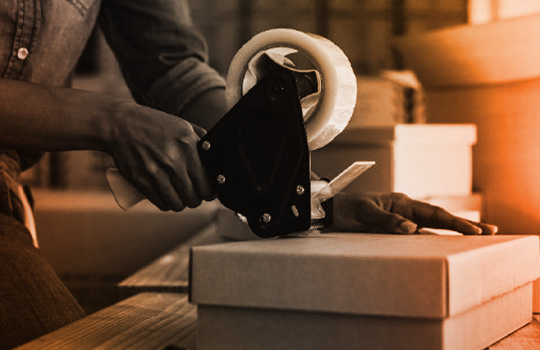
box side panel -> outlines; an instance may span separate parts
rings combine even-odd
[[[540,176],[540,161],[539,163],[540,139],[537,134],[540,129],[540,78],[515,84],[491,85],[475,88],[445,89],[426,91],[426,112],[429,123],[449,122],[454,123],[475,123],[478,128],[478,142],[473,151],[473,187],[484,196],[486,204],[482,216],[485,221],[499,226],[499,232],[506,234],[538,234],[540,223],[540,188],[538,180]]]
[[[449,316],[457,315],[489,300],[494,297],[508,292],[532,281],[538,277],[539,269],[539,245],[537,236],[523,236],[518,238],[497,244],[484,247],[449,256],[448,261],[449,276],[448,276]]]
[[[540,279],[536,279],[533,284],[533,312],[536,313],[540,313]]]
[[[317,175],[331,179],[337,175],[355,161],[374,161],[377,163],[359,178],[347,187],[346,191],[367,191],[390,192],[394,190],[393,149],[391,143],[378,145],[376,144],[360,145],[353,143],[344,145],[331,143],[325,147],[311,153],[312,165],[312,169]]]
[[[211,251],[195,248],[193,252],[192,301],[199,304],[331,312],[376,315],[407,316],[441,318],[447,314],[446,305],[445,263],[444,259],[362,258],[347,256],[303,256],[291,254],[262,254],[258,252],[235,252]]]
[[[437,145],[444,144],[452,146],[468,146],[469,148],[477,142],[475,124],[450,124],[440,123],[438,124],[399,124],[395,126],[395,136],[396,142],[403,144],[412,144]]]
[[[351,189],[366,191],[399,191],[416,198],[445,195],[470,195],[472,187],[472,146],[476,140],[476,129],[474,125],[467,124],[459,125],[444,124],[418,125],[399,125],[391,127],[348,128],[329,145],[312,153],[312,167],[317,174],[332,178],[352,162],[359,160],[375,160],[377,165],[352,184]]]
[[[414,198],[422,198],[430,196],[469,196],[472,192],[472,150],[470,145],[451,144],[405,143],[396,142],[394,146],[395,158],[394,170],[395,176],[394,191],[402,192]]]
[[[516,290],[494,299],[468,312],[446,320],[382,317],[277,310],[202,306],[198,306],[198,350],[218,350],[259,349],[263,350],[290,349],[338,349],[342,350],[355,349],[401,349],[405,350],[416,349],[474,350],[485,348],[527,323],[531,321],[531,285],[529,284]]]
[[[233,308],[213,306],[198,306],[198,350],[237,350],[241,349],[278,350],[304,349],[317,350],[339,349],[344,350],[362,349],[383,350],[391,349],[400,350],[425,350],[442,349],[442,320],[388,318],[382,317],[363,317],[352,315],[345,315],[291,311]]]
[[[444,349],[448,349],[465,350],[484,349],[531,321],[532,317],[532,282],[487,302],[464,313],[448,319],[444,321]]]
[[[537,64],[538,59],[536,50],[530,49],[537,40],[536,34],[539,30],[539,15],[533,15],[511,20],[498,20],[488,24],[473,26],[462,26],[436,31],[426,34],[408,37],[399,41],[397,45],[404,55],[407,65],[416,72],[420,81],[425,88],[446,87],[460,87],[470,85],[483,85],[532,79],[540,76],[540,68]]]

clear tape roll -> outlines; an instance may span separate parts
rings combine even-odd
[[[249,69],[253,66],[252,61],[260,57],[262,52],[270,52],[274,49],[281,48],[286,52],[297,52],[306,57],[311,64],[313,70],[317,71],[320,78],[320,92],[317,103],[311,110],[309,118],[305,118],[304,124],[308,140],[309,149],[313,150],[323,147],[333,140],[347,125],[352,115],[356,102],[357,90],[355,74],[348,59],[341,49],[328,39],[318,36],[290,29],[273,29],[258,34],[245,44],[237,53],[232,60],[227,77],[227,100],[230,108],[248,91],[245,91],[255,84],[246,84],[246,77],[250,74]],[[289,61],[285,58],[285,67]],[[269,56],[276,56],[272,52]]]

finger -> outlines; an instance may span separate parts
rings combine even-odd
[[[179,181],[175,183],[178,191],[188,206],[193,207],[198,206],[204,200],[211,200],[215,199],[215,192],[212,186],[201,162],[197,148],[197,142],[199,138],[205,135],[206,131],[202,128],[194,124],[190,124],[194,132],[188,139],[179,139],[177,147],[174,148],[174,153],[170,150],[169,154],[177,154],[177,161],[173,163],[172,169],[175,173]],[[180,149],[184,151],[181,154],[176,152]]]
[[[144,176],[133,174],[130,168],[126,169],[123,167],[118,167],[120,174],[140,192],[153,204],[161,210],[165,211],[169,209],[167,205],[154,189],[154,187],[148,179],[150,179],[150,176]]]
[[[190,172],[190,176],[201,198],[206,201],[210,201],[216,199],[216,193],[214,187],[213,187],[207,174],[202,165],[200,168]]]
[[[153,198],[155,198],[162,205],[157,207],[165,211],[172,210],[177,212],[183,210],[185,206],[184,202],[178,194],[171,182],[169,175],[154,163],[150,163],[147,167],[148,176],[148,180],[151,186],[149,191]]]
[[[411,234],[417,231],[417,224],[409,220],[398,214],[388,212],[376,206],[373,206],[370,211],[369,216],[369,222],[372,226],[376,226],[383,230],[384,232],[400,234]]]
[[[482,234],[485,235],[495,235],[498,231],[498,226],[484,223],[479,222],[469,221],[472,224],[478,227],[482,230]]]
[[[199,206],[203,200],[208,200],[213,199],[214,192],[209,183],[199,158],[195,147],[189,147],[182,157],[178,157],[178,160],[170,164],[164,164],[169,170],[170,180],[175,190],[186,205],[191,208]]]
[[[206,136],[206,130],[203,128],[195,124],[191,124],[195,133],[200,138],[202,138],[205,134]]]
[[[212,185],[211,180],[207,174],[201,161],[195,148],[191,155],[192,162],[191,160],[190,165],[188,170],[189,176],[199,195],[203,200],[209,201],[215,199],[216,195],[215,191]]]
[[[179,195],[183,202],[190,208],[194,208],[200,205],[202,201],[201,197],[197,191],[187,171],[184,171],[180,173],[176,173],[171,181],[173,184],[175,190]]]
[[[166,189],[174,194],[174,198],[177,198],[184,205],[192,208],[198,206],[203,201],[197,192],[188,174],[186,167],[190,168],[190,163],[184,158],[179,156],[172,158],[172,161],[165,162],[161,163],[164,170],[165,168],[166,178],[162,180],[165,186],[170,185],[170,188]]]
[[[153,191],[154,189],[154,196],[160,199],[163,204],[164,209],[160,207],[160,209],[165,211],[170,210],[177,212],[182,211],[186,206],[183,200],[177,193],[174,187],[171,183],[168,177],[164,176],[154,182]]]
[[[136,184],[138,183],[134,182],[135,187],[137,187],[141,193],[143,193],[146,198],[153,204],[158,208],[163,211],[165,211],[169,210],[169,206],[165,203],[161,197],[156,191],[152,185],[148,183],[140,184]]]
[[[450,213],[443,208],[426,203],[417,201],[412,201],[410,205],[412,205],[413,215],[417,222],[421,223],[422,226],[428,227],[452,230],[468,235],[477,235],[482,234],[482,229],[465,219],[456,216]]]

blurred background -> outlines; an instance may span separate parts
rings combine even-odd
[[[349,127],[332,144],[313,154],[313,170],[326,177],[333,177],[354,160],[375,160],[378,165],[351,186],[358,190],[399,191],[444,207],[459,215],[499,225],[501,233],[540,233],[540,107],[540,65],[530,63],[540,52],[540,16],[540,3],[532,0],[247,0],[190,0],[193,22],[207,40],[211,65],[225,76],[232,58],[239,48],[255,34],[271,28],[285,27],[322,35],[337,44],[349,58],[358,78],[357,106]],[[38,234],[42,250],[88,311],[93,311],[123,296],[116,283],[187,238],[214,218],[216,207],[213,203],[177,214],[163,213],[148,207],[124,214],[116,205],[105,180],[105,170],[113,164],[109,157],[99,152],[78,151],[47,154],[39,165],[24,174],[25,181],[35,189]],[[100,32],[96,30],[80,60],[74,84],[77,88],[131,99],[116,62]]]

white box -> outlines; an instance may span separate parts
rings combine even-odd
[[[400,124],[389,127],[348,128],[331,143],[325,147],[312,153],[312,168],[319,176],[332,178],[353,162],[359,160],[365,161],[374,160],[377,164],[352,184],[351,188],[362,191],[401,192],[418,199],[437,196],[469,196],[472,192],[472,147],[476,142],[476,127],[472,124],[451,125],[445,124]]]
[[[192,254],[190,298],[198,307],[198,349],[396,349],[482,349],[529,322],[532,316],[532,282],[538,275],[539,246],[537,236],[460,236],[353,234],[320,234],[259,241],[230,243],[194,248]]]

